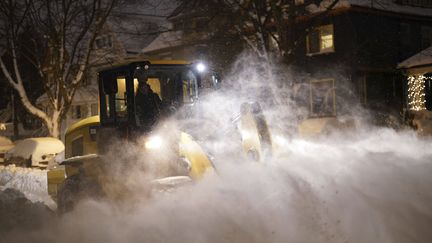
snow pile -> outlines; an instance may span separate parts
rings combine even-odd
[[[51,221],[54,215],[52,211],[47,208],[43,203],[33,203],[27,199],[25,195],[19,191],[14,189],[8,188],[0,192],[0,237],[7,232],[19,229],[20,230],[32,230],[44,227],[47,222]]]
[[[42,202],[46,204],[51,208],[55,207],[55,204],[48,194],[47,189],[47,174],[46,170],[42,170],[38,169],[17,167],[15,165],[1,166],[0,164],[0,190],[5,190],[3,189],[10,188],[15,189],[23,193],[26,197],[28,199],[33,202]]]

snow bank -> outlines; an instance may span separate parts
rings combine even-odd
[[[0,237],[6,232],[12,231],[16,229],[27,230],[32,230],[42,228],[54,217],[54,213],[42,203],[34,203],[27,199],[25,195],[21,192],[15,189],[8,188],[4,190],[0,190]]]
[[[46,170],[42,170],[38,169],[17,167],[15,165],[1,166],[0,164],[0,185],[1,189],[11,188],[15,189],[21,192],[32,202],[40,202],[44,203],[51,208],[55,208],[55,203],[48,194],[47,189],[47,174]]]

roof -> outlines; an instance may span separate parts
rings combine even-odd
[[[183,32],[181,31],[172,31],[170,32],[166,32],[161,34],[156,38],[147,46],[141,51],[144,53],[146,53],[154,51],[182,45],[183,41]]]
[[[152,41],[156,38],[159,33],[167,28],[167,24],[166,17],[179,5],[170,0],[149,0],[147,1],[130,1],[122,5],[117,9],[114,10],[108,21],[111,28],[112,32],[116,34],[116,38],[121,42],[124,48],[127,53],[139,53],[143,47],[147,46]]]
[[[111,20],[110,24],[112,31],[127,53],[138,53],[144,47],[153,41],[157,36],[159,29],[163,28],[159,21],[149,18],[145,16],[128,16],[120,18],[122,20]]]
[[[430,47],[412,56],[398,64],[398,68],[411,68],[420,66],[431,65],[432,67],[432,46],[430,46]]]
[[[334,8],[349,7],[356,6],[391,12],[405,14],[430,17],[432,16],[432,8],[417,7],[395,3],[395,0],[339,0],[339,1]],[[315,13],[325,11],[327,8],[334,0],[324,0],[320,3],[320,7],[314,4],[311,4],[305,8],[310,12]]]
[[[193,35],[185,35],[182,31],[169,31],[161,34],[156,38],[146,47],[142,51],[144,54],[171,48],[178,47],[195,44],[209,39],[209,33],[196,33]]]
[[[211,2],[211,0],[190,0],[188,1],[184,1],[177,7],[172,12],[168,17],[169,19],[173,19],[180,16],[186,12],[188,13],[192,13],[196,11],[196,10],[204,7],[210,4]]]

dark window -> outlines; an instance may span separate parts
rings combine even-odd
[[[71,148],[72,152],[71,155],[72,157],[76,156],[80,156],[84,154],[83,141],[83,137],[79,137],[72,141],[71,145],[72,149]]]
[[[396,0],[395,2],[400,4],[403,5],[415,6],[416,7],[432,8],[432,0]]]
[[[71,110],[72,112],[72,118],[74,119],[78,119],[82,118],[82,109],[81,105],[74,105]]]
[[[99,110],[98,108],[98,104],[96,102],[95,104],[91,104],[91,116],[99,115],[98,114],[98,110]]]
[[[95,41],[95,45],[96,49],[112,48],[110,47],[114,46],[112,44],[112,39],[110,35],[102,35],[104,36],[97,37]]]
[[[421,29],[421,45],[422,49],[425,49],[432,45],[432,27],[428,26],[422,26]]]
[[[318,53],[320,51],[319,46],[319,30],[315,29],[313,30],[312,30],[309,36],[308,41],[308,53]]]
[[[400,26],[400,32],[401,44],[404,46],[410,46],[411,42],[410,27],[410,25],[406,23],[401,23]]]
[[[427,73],[429,74],[425,74],[425,91],[426,109],[432,111],[432,73]]]
[[[204,19],[200,19],[196,20],[196,26],[195,26],[197,30],[202,30],[207,28],[208,24],[208,20]]]
[[[331,116],[336,115],[336,101],[334,85],[334,79],[325,79],[323,80],[314,80],[310,82],[310,116]]]

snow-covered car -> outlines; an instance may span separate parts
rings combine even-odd
[[[6,137],[0,136],[0,164],[3,163],[4,163],[4,159],[6,152],[14,147],[14,145],[12,141]]]
[[[30,138],[18,141],[13,148],[8,151],[5,155],[5,164],[15,164],[19,166],[32,167],[47,168],[49,163],[54,161],[56,157],[64,152],[64,144],[59,140],[55,138],[49,137],[40,137],[38,138]]]

